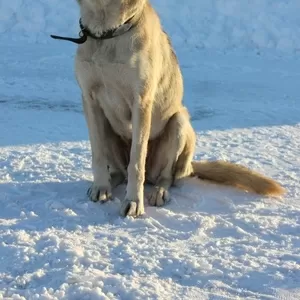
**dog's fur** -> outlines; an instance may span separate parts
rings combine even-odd
[[[106,201],[111,197],[111,188],[127,179],[126,195],[121,206],[121,215],[139,216],[144,213],[144,181],[152,183],[155,187],[148,200],[151,205],[161,206],[169,200],[168,190],[177,180],[193,175],[222,184],[231,185],[246,190],[266,195],[281,195],[284,189],[276,182],[241,166],[221,161],[211,162],[192,162],[195,145],[195,134],[190,123],[188,111],[182,104],[183,90],[183,81],[178,63],[167,34],[163,31],[158,15],[147,0],[77,0],[80,6],[82,22],[93,33],[100,34],[104,31],[117,27],[133,16],[132,22],[138,23],[135,27],[121,36],[102,41],[88,38],[87,42],[79,46],[76,58],[76,77],[82,91],[83,105],[88,128],[92,152],[92,165],[94,181],[88,193],[93,201]]]

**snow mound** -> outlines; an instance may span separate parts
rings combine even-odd
[[[191,47],[226,50],[241,49],[255,51],[261,49],[274,50],[289,53],[296,53],[300,48],[300,2],[296,0],[254,0],[250,1],[244,0],[205,0],[201,1],[191,0],[183,4],[179,1],[163,0],[151,0],[159,13],[165,28],[170,35],[176,47],[186,46]],[[35,43],[50,43],[49,34],[54,33],[77,34],[78,28],[78,8],[74,0],[37,0],[33,1],[17,0],[0,0],[0,31],[1,39]]]

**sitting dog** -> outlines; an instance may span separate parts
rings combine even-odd
[[[92,154],[92,166],[94,181],[88,192],[91,201],[107,201],[111,196],[112,188],[123,182],[127,181],[126,196],[122,202],[120,212],[122,216],[139,216],[144,214],[144,183],[149,182],[155,186],[148,200],[150,205],[162,207],[169,199],[168,189],[180,179],[191,176],[197,176],[202,179],[232,186],[263,195],[281,195],[284,190],[277,182],[242,166],[222,161],[192,161],[195,148],[195,133],[191,125],[188,110],[182,105],[183,91],[183,80],[177,59],[167,35],[163,30],[158,16],[148,0],[78,0],[81,17],[80,21],[81,33],[78,39],[68,39],[79,44],[76,59],[76,77],[82,92],[83,106],[89,132]]]

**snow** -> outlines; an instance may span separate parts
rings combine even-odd
[[[228,50],[239,49],[255,51],[264,51],[274,50],[286,53],[298,53],[300,49],[300,2],[296,0],[204,0],[200,1],[188,0],[183,5],[181,1],[159,0],[151,0],[161,16],[163,24],[177,47],[193,47],[209,49],[219,49]],[[33,1],[23,0],[0,0],[0,33],[2,40],[37,43],[51,43],[48,35],[57,33],[62,34],[77,34],[79,29],[78,22],[78,8],[74,0],[37,0]]]
[[[115,192],[114,201],[103,205],[88,201],[85,193],[92,179],[90,164],[91,158],[86,126],[82,111],[79,89],[75,81],[73,62],[75,50],[74,45],[47,39],[49,33],[77,30],[77,7],[70,0],[32,1],[0,0],[1,59],[0,66],[0,299],[239,299],[300,299],[300,157],[300,102],[299,98],[300,62],[296,52],[299,39],[298,1],[190,1],[182,7],[179,1],[154,1],[166,26],[171,33],[184,76],[185,84],[185,103],[191,112],[193,125],[197,133],[197,146],[195,157],[199,159],[224,159],[240,163],[266,174],[281,182],[288,191],[282,199],[265,198],[194,180],[186,180],[180,187],[171,189],[172,201],[166,207],[157,209],[146,205],[146,217],[136,219],[119,217],[118,210],[126,187],[120,186]],[[264,53],[268,47],[272,48],[273,53]],[[174,10],[181,15],[179,23]],[[243,34],[237,34],[243,28]]]

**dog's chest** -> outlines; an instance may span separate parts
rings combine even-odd
[[[87,92],[100,104],[106,117],[116,133],[127,138],[131,138],[132,130],[131,121],[132,109],[134,101],[138,95],[139,79],[137,72],[136,63],[134,54],[127,50],[121,51],[115,46],[109,44],[102,47],[98,47],[89,53],[85,51],[78,55],[76,71],[79,83],[84,93]]]
[[[107,71],[103,67],[103,75],[104,79],[98,82],[102,82],[95,93],[96,98],[98,102],[102,108],[105,115],[114,130],[117,134],[126,138],[130,139],[132,134],[132,126],[131,124],[132,110],[135,96],[131,86],[125,79],[128,79],[131,75],[126,72],[122,66],[115,66],[113,71],[111,67]],[[119,76],[115,75],[118,74]]]

